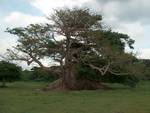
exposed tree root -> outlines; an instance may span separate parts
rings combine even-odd
[[[59,79],[51,83],[44,88],[43,87],[43,91],[49,91],[54,90],[54,91],[69,90],[91,90],[102,89],[107,90],[108,89],[112,89],[110,87],[100,82],[95,82],[87,80],[83,80],[77,81],[75,85],[74,84],[74,88],[71,88],[71,89],[67,87],[63,81],[61,80],[63,79]]]
[[[44,91],[57,90],[67,90],[67,89],[62,81],[62,79],[59,79],[49,84],[44,88],[43,89]]]
[[[100,82],[93,81],[85,80],[80,80],[80,82],[79,80],[77,84],[76,87],[77,85],[77,90],[91,90],[102,89],[107,90],[108,89],[112,89],[110,87]]]

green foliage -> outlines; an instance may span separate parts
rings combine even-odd
[[[143,64],[144,65],[144,69],[142,70],[144,70],[142,74],[144,76],[142,76],[144,80],[150,80],[150,60],[148,59],[139,59],[139,63]]]
[[[40,68],[35,67],[33,68],[32,69],[32,73],[30,77],[30,80],[41,81],[47,81],[51,82],[59,78],[58,77],[56,74],[52,73],[51,72]]]
[[[106,41],[104,42],[108,42],[111,46],[112,47],[118,51],[124,51],[125,49],[126,43],[128,47],[132,49],[135,47],[133,47],[134,41],[135,40],[133,40],[127,35],[122,33],[114,32],[113,33],[110,29],[110,31],[103,31],[101,34],[101,36],[104,38],[102,39]]]
[[[102,20],[102,16],[99,14],[89,12],[91,11],[87,8],[82,9],[76,8],[70,9],[66,8],[68,9],[63,9],[55,10],[54,14],[50,17],[50,21],[51,20],[53,21],[55,25],[53,26],[55,27],[59,30],[56,31],[59,32],[63,33],[63,35],[65,35],[69,33],[70,33],[71,36],[78,36],[83,32],[85,32],[85,30],[93,29],[97,28],[101,28],[101,24],[100,21]],[[79,39],[81,38],[79,37],[78,37]]]
[[[5,86],[5,82],[11,82],[19,79],[21,74],[21,68],[16,65],[15,64],[4,61],[0,61],[0,81],[3,83],[2,86]]]
[[[98,82],[113,83],[118,83],[130,86],[131,87],[135,87],[136,85],[139,81],[138,77],[137,77],[134,75],[114,75],[108,72],[105,76],[104,74],[104,76],[100,75],[100,73],[92,69],[88,66],[87,66],[80,64],[81,65],[77,65],[76,68],[76,76],[77,80],[87,80],[91,81],[96,82],[100,81]]]
[[[101,80],[102,82],[111,83],[119,83],[125,85],[127,85],[131,87],[135,87],[139,81],[139,80],[136,76],[132,75],[128,75],[124,76],[120,75],[114,75],[109,73],[104,76],[101,76]]]
[[[33,72],[29,70],[23,70],[21,73],[21,81],[31,81],[32,79],[31,80],[33,73]]]
[[[99,81],[100,80],[100,76],[99,73],[94,70],[93,71],[90,67],[80,64],[76,66],[76,76],[77,80],[86,80],[95,81]]]
[[[22,71],[21,78],[22,81],[31,81],[46,82],[51,82],[57,79],[58,79],[58,75],[57,75],[46,70],[40,69],[42,68],[35,67],[30,70],[26,70]]]

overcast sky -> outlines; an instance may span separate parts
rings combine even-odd
[[[103,22],[108,26],[112,28],[112,30],[124,33],[127,33],[131,38],[135,40],[135,46],[134,44],[135,50],[133,51],[137,52],[139,57],[144,58],[149,58],[150,60],[150,40],[149,42],[150,36],[149,38],[150,32],[150,0],[0,0],[0,54],[1,54],[5,53],[6,49],[16,44],[16,38],[13,36],[5,32],[4,32],[8,26],[9,27],[13,28],[14,27],[25,26],[31,23],[45,22],[46,21],[45,16],[53,12],[53,8],[54,9],[62,7],[70,7],[68,8],[77,7],[88,7],[93,11],[95,11],[103,15]]]

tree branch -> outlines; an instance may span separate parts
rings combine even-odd
[[[110,66],[110,63],[107,64],[109,65],[103,66],[102,68],[92,65],[94,64],[89,64],[89,66],[93,69],[98,70],[101,74],[102,76],[105,75],[108,70]]]

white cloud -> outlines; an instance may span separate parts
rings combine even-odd
[[[11,37],[9,40],[8,38],[4,40],[0,40],[0,55],[3,55],[6,51],[6,49],[10,48],[13,44],[13,46],[16,45],[16,40],[15,39]],[[2,39],[1,36],[0,39]]]
[[[85,3],[89,1],[93,1],[91,0],[33,0],[29,3],[31,3],[31,5],[41,10],[44,14],[48,14],[52,12],[53,10],[54,9],[63,7],[67,7],[71,8],[76,6],[79,7],[80,7]]]
[[[146,59],[150,59],[150,48],[145,48],[147,49],[143,49],[139,50],[139,52],[138,57],[141,58]]]
[[[45,17],[44,16],[42,17],[38,16],[34,16],[27,14],[26,14],[19,12],[13,12],[11,13],[7,16],[4,18],[4,22],[8,25],[12,27],[16,27],[20,26],[18,27],[23,26],[27,26],[29,24],[34,23],[32,24],[37,23],[43,23],[47,21]]]
[[[139,22],[129,23],[124,23],[120,22],[118,26],[117,31],[118,31],[128,34],[130,37],[131,35],[131,38],[138,40],[144,37],[144,29],[145,31],[144,26],[141,26],[143,25]]]
[[[106,3],[108,4],[104,4],[100,7],[102,7],[102,11],[105,17],[108,18],[118,15],[119,11],[118,12],[119,6],[119,5],[118,1],[113,1],[111,2]],[[98,5],[99,5],[99,4],[98,3]]]
[[[97,12],[102,14],[103,16],[103,22],[104,26],[110,28],[114,31],[123,33],[127,34],[133,39],[137,42],[141,42],[139,41],[142,40],[145,36],[145,25],[140,21],[133,21],[135,22],[131,21],[132,22],[128,21],[129,22],[125,21],[119,20],[121,19],[117,16],[120,16],[120,12],[123,8],[121,7],[123,3],[128,3],[127,1],[111,0],[97,0],[93,1],[90,1],[88,5],[87,3],[87,6],[97,11]],[[133,5],[133,2],[130,1],[131,4],[129,5]],[[137,0],[138,3],[139,0]],[[134,1],[136,0],[132,0]],[[142,3],[144,3],[143,1]]]
[[[32,23],[43,23],[47,21],[45,17],[35,16],[31,16],[33,15],[26,14],[19,12],[13,12],[11,13],[7,16],[1,19],[1,24],[2,22],[1,29],[0,34],[1,32],[0,40],[1,38],[0,44],[1,48],[0,46],[0,54],[4,54],[5,53],[7,48],[11,48],[12,45],[13,47],[16,43],[16,37],[5,32],[3,31],[5,31],[7,27],[13,28],[14,27],[21,27],[26,26]]]

